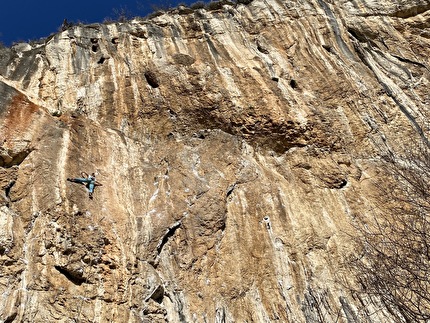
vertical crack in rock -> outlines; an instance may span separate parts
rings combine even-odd
[[[218,323],[226,323],[226,317],[225,308],[223,307],[221,308],[217,308],[216,311],[215,322]]]
[[[184,305],[182,301],[179,297],[179,294],[176,298],[176,303],[178,307],[178,311],[179,319],[181,323],[187,323],[187,320],[185,315],[184,314]]]
[[[333,12],[330,8],[329,5],[322,0],[318,0],[318,2],[321,7],[324,11],[329,19],[331,27],[332,27],[335,37],[337,43],[345,56],[355,61],[356,59],[354,55],[349,48],[343,39],[341,35],[341,33],[339,25],[335,16]]]
[[[11,189],[16,182],[15,180],[12,180],[4,187],[5,193],[6,198],[9,198],[10,192]]]
[[[226,194],[226,198],[230,196],[233,192],[237,184],[238,183],[233,183],[235,184],[230,185],[227,190]]]
[[[179,221],[175,223],[170,227],[168,228],[165,234],[160,241],[157,246],[157,253],[160,254],[164,246],[168,241],[175,233],[177,229],[181,226],[181,221]]]
[[[208,34],[205,34],[205,38],[208,48],[214,59],[217,62],[220,57],[220,55],[216,48],[216,47],[212,40]]]

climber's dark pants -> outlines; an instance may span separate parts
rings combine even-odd
[[[74,178],[70,180],[71,182],[80,183],[84,183],[88,189],[90,193],[93,193],[95,184],[95,181],[91,179],[83,178]]]

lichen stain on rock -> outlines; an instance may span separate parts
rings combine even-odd
[[[355,280],[345,264],[357,250],[352,241],[354,220],[358,217],[370,217],[375,193],[368,180],[383,180],[378,169],[384,165],[384,156],[400,151],[407,138],[425,136],[429,97],[428,10],[425,1],[340,1],[336,3],[321,1],[284,2],[255,0],[247,4],[225,4],[214,10],[175,9],[147,20],[134,19],[130,22],[72,26],[41,43],[6,49],[0,59],[0,259],[2,270],[0,277],[0,321],[26,322],[74,321],[83,322],[309,322],[396,321],[385,306],[354,297],[342,282]],[[91,201],[85,187],[65,180],[81,174],[95,172],[103,186],[97,187]]]

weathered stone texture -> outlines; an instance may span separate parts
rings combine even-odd
[[[351,240],[353,220],[370,215],[372,191],[368,180],[377,178],[383,155],[397,152],[408,137],[426,138],[429,98],[430,2],[425,0],[359,1],[302,0],[298,1],[255,0],[248,5],[224,5],[221,10],[175,10],[149,20],[71,27],[47,39],[44,43],[0,49],[0,293],[0,321],[11,322],[387,322],[394,320],[383,306],[354,298],[342,282],[354,280],[346,266],[348,257],[358,250]],[[81,173],[96,171],[103,186],[97,187],[92,201],[83,186],[65,181]]]

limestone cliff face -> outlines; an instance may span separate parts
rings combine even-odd
[[[351,227],[357,217],[366,217],[372,208],[370,179],[377,179],[382,155],[396,152],[410,135],[425,137],[429,102],[430,0],[354,1],[303,0],[297,1],[255,0],[249,5],[226,5],[214,11],[181,8],[146,21],[72,27],[47,39],[43,44],[20,44],[0,50],[0,293],[0,321],[11,322],[389,322],[394,320],[382,305],[352,296],[345,282],[354,280],[347,268],[348,258],[356,252]],[[65,181],[81,173],[96,171],[103,186],[97,188],[91,201],[84,186]]]

